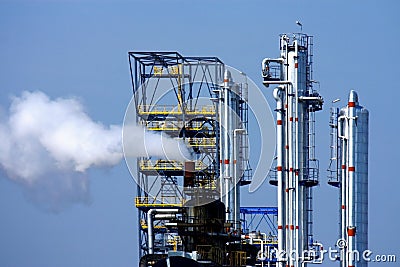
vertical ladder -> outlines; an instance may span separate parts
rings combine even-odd
[[[312,187],[307,187],[306,190],[306,206],[307,226],[307,239],[308,245],[309,247],[307,248],[308,250],[311,245],[312,247],[312,244],[310,244],[313,240],[313,203],[312,198],[313,200],[312,191]]]
[[[239,146],[238,160],[240,163],[240,172],[243,180],[250,180],[251,176],[251,169],[249,163],[249,155],[248,151],[249,149],[249,145],[247,141],[248,139],[248,106],[247,102],[248,98],[248,86],[247,82],[240,84],[239,95],[240,99],[239,110],[239,116],[241,121],[240,124],[240,128],[245,129],[245,132],[241,134],[241,137],[237,139],[239,140],[238,148]]]
[[[341,152],[340,147],[338,144],[338,131],[337,133],[338,125],[338,114],[339,110],[335,107],[331,107],[330,112],[330,120],[329,124],[330,128],[330,163],[328,169],[328,184],[336,187],[340,187],[340,179],[341,175],[340,166],[340,158]]]

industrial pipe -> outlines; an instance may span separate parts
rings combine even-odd
[[[158,217],[154,216],[154,219],[170,219],[175,218],[176,213],[178,213],[180,209],[149,209],[147,213],[147,217],[148,237],[148,254],[153,254],[154,252],[154,246],[153,225],[153,215],[158,215],[156,216]],[[165,216],[160,216],[163,215]]]
[[[348,108],[349,118],[349,124],[348,159],[348,173],[349,203],[349,218],[347,231],[349,252],[348,255],[348,266],[354,266],[354,260],[352,256],[355,249],[355,237],[356,233],[355,228],[355,190],[355,145],[356,119],[355,108],[358,103],[358,97],[356,92],[352,90],[349,96]]]
[[[268,58],[264,58],[262,61],[262,69],[264,69],[264,68],[267,64],[267,62],[271,62],[282,63],[284,62],[284,59],[282,58],[274,58],[276,59]]]
[[[238,152],[237,145],[237,133],[241,133],[245,132],[245,129],[240,128],[238,129],[234,129],[233,134],[233,154],[234,160],[233,158],[234,167],[233,171],[234,171],[233,175],[234,191],[234,230],[236,230],[240,229],[240,188],[237,187],[240,186],[240,184],[238,184],[239,180],[237,169],[238,164],[237,160],[237,150]]]
[[[253,244],[253,241],[257,241],[261,243],[261,251],[262,259],[260,259],[261,261],[261,266],[264,267],[264,261],[265,257],[264,252],[264,243],[263,239],[257,238],[251,238],[250,240],[250,244]]]
[[[226,216],[226,220],[229,221],[231,216],[230,214],[232,209],[230,201],[230,186],[232,175],[230,172],[230,165],[232,160],[230,156],[231,149],[229,144],[230,130],[232,126],[230,122],[231,117],[230,98],[231,93],[230,88],[232,85],[232,79],[231,74],[229,70],[225,70],[224,74],[223,91],[223,104],[223,118],[221,118],[222,124],[222,129],[224,134],[223,143],[223,157],[221,157],[222,163],[221,170],[223,170],[223,176],[220,178],[224,180],[225,190],[225,198]]]
[[[347,139],[346,135],[343,130],[344,126],[344,123],[348,123],[345,116],[340,116],[338,119],[337,129],[341,150],[341,188],[340,186],[341,193],[341,240],[347,240],[347,236],[346,229],[348,221],[347,220],[348,215],[347,214],[348,209],[347,184],[348,183],[347,178],[347,168],[346,170],[347,162]],[[342,253],[343,257],[341,259],[341,267],[347,267],[346,253]]]
[[[284,137],[283,122],[284,124],[283,116],[284,118],[283,105],[283,99],[284,87],[282,85],[274,89],[273,94],[276,101],[277,113],[277,126],[276,131],[277,135],[277,171],[278,189],[277,193],[278,203],[278,216],[277,220],[278,228],[278,261],[280,262],[284,260],[281,257],[283,252],[285,251],[284,240],[284,232],[283,225],[285,218],[285,210],[283,198],[284,196],[284,181],[285,177],[283,168],[284,160],[284,142],[283,144]]]

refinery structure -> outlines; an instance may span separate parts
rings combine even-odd
[[[129,58],[133,88],[133,100],[136,124],[144,127],[147,132],[156,133],[184,143],[190,148],[190,155],[183,158],[146,156],[135,159],[134,175],[137,182],[137,193],[135,204],[138,211],[139,267],[182,266],[261,266],[298,267],[321,262],[322,245],[313,234],[313,192],[321,182],[319,175],[319,162],[315,154],[315,113],[322,110],[324,101],[314,87],[316,81],[312,78],[313,48],[313,37],[302,33],[280,35],[279,40],[280,53],[278,57],[266,58],[262,61],[262,72],[263,92],[276,100],[276,157],[268,175],[272,190],[277,189],[277,203],[260,203],[260,207],[246,207],[240,204],[240,191],[252,182],[252,171],[249,161],[249,105],[248,93],[249,87],[244,73],[237,75],[217,57],[185,57],[176,52],[129,52]],[[331,160],[328,183],[337,188],[340,201],[339,247],[341,252],[336,259],[339,266],[366,266],[366,262],[358,260],[352,252],[357,250],[361,253],[368,248],[368,111],[359,105],[357,93],[351,90],[348,104],[341,109],[331,108]]]

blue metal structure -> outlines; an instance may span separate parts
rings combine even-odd
[[[277,234],[277,228],[276,219],[278,212],[277,207],[241,207],[240,209],[242,225],[242,228],[245,232],[251,229],[258,232],[263,221],[267,224],[269,232],[276,236]]]

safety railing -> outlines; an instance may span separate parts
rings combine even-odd
[[[150,131],[180,131],[183,127],[183,123],[176,122],[172,121],[150,121],[145,124],[146,125],[146,129]]]
[[[185,127],[183,122],[177,121],[172,121],[165,120],[161,121],[148,121],[142,125],[145,125],[147,130],[152,131],[179,131],[185,128],[185,130],[190,131],[209,131],[209,130],[204,124],[202,121],[195,121],[185,124]]]
[[[178,107],[180,106],[168,105],[138,105],[138,111],[139,115],[181,115],[182,113],[182,109]],[[185,109],[185,114],[190,115],[215,115],[216,113],[215,107],[212,105],[204,105],[206,106],[202,106],[192,109]]]
[[[147,229],[148,227],[148,226],[145,220],[141,220],[140,223],[142,229]],[[164,229],[167,227],[164,225],[154,225],[153,228],[156,229]]]
[[[175,161],[159,160],[155,161],[149,160],[140,160],[139,162],[139,166],[141,170],[146,171],[144,170],[153,171],[166,171],[170,170],[173,171],[177,171],[184,170],[184,163],[180,161]],[[204,162],[200,161],[196,161],[195,164],[195,170],[199,171],[204,169],[208,167],[207,166]]]
[[[135,206],[138,207],[181,207],[185,204],[185,199],[183,198],[174,197],[174,198],[169,197],[165,198],[145,197],[136,197],[135,200]]]
[[[193,147],[214,147],[216,144],[216,138],[188,138],[186,139],[189,145]]]

